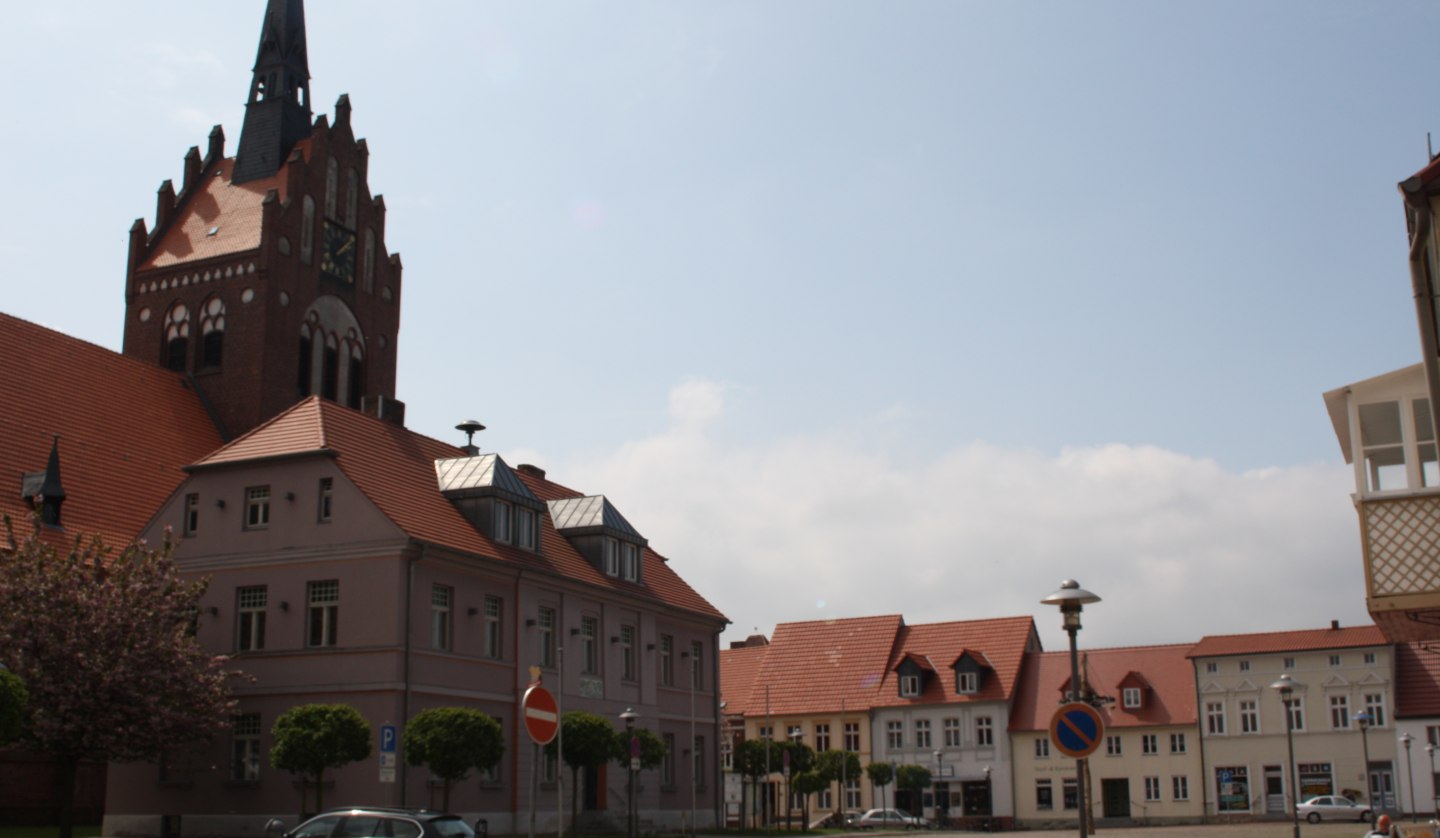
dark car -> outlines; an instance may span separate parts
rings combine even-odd
[[[434,810],[378,807],[346,807],[326,811],[308,819],[292,830],[286,831],[281,821],[273,819],[267,823],[265,831],[268,838],[475,838],[475,831],[458,816]]]

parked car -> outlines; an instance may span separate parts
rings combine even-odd
[[[929,828],[933,825],[924,818],[911,815],[903,810],[890,808],[869,809],[855,824],[862,828],[915,829],[924,829]]]
[[[1362,822],[1371,820],[1373,813],[1371,809],[1354,802],[1343,796],[1318,796],[1300,803],[1297,807],[1297,813],[1311,823],[1317,823],[1323,820],[1357,820]]]
[[[345,807],[320,813],[298,825],[295,829],[287,831],[280,820],[272,819],[266,825],[265,831],[268,838],[475,838],[475,831],[459,816],[434,810],[379,807]]]
[[[838,816],[832,812],[825,821],[825,825],[832,828],[853,828],[858,826],[858,821],[864,814],[863,810],[853,809],[844,809]]]

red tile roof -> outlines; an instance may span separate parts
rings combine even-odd
[[[750,715],[819,713],[824,712],[862,712],[873,705],[877,688],[884,679],[896,638],[903,622],[899,615],[788,623],[777,625],[749,697],[734,696]],[[730,690],[722,685],[728,696]]]
[[[753,688],[759,675],[765,657],[770,647],[766,644],[720,650],[720,675],[721,699],[725,704],[724,713],[744,715],[763,714],[765,708],[752,706]]]
[[[1193,658],[1214,656],[1292,652],[1388,645],[1388,641],[1378,627],[1370,625],[1352,627],[1228,635],[1205,636],[1190,649],[1189,657]]]
[[[1099,649],[1082,652],[1089,683],[1096,692],[1116,699],[1115,703],[1100,711],[1107,727],[1134,727],[1195,724],[1196,720],[1196,703],[1193,665],[1187,657],[1189,643],[1163,646]],[[1015,702],[1011,713],[1010,726],[1011,730],[1046,731],[1070,678],[1069,652],[1051,652],[1026,655]],[[1121,683],[1132,685],[1137,674],[1151,685],[1142,696],[1142,706],[1138,709],[1125,709],[1122,705]]]
[[[1395,662],[1396,718],[1440,717],[1440,651],[1434,643],[1403,643],[1395,647]]]
[[[20,474],[44,470],[54,435],[58,434],[62,483],[67,495],[60,520],[68,537],[98,533],[117,550],[134,539],[185,477],[181,467],[220,445],[221,440],[195,392],[187,387],[180,375],[8,315],[0,314],[0,399],[6,404],[0,423],[0,512],[10,515],[22,532],[30,509],[20,498]]]
[[[1032,618],[1028,616],[902,626],[894,654],[871,706],[907,706],[921,704],[1011,700],[1018,679],[1023,657],[1028,649],[1039,649],[1039,642]],[[919,697],[900,697],[895,667],[906,656],[927,658],[935,665],[935,677],[927,677]],[[994,670],[985,674],[979,691],[974,694],[956,695],[952,665],[967,651],[980,663]]]
[[[725,616],[680,578],[661,555],[648,547],[643,551],[641,584],[605,576],[554,529],[547,514],[542,516],[540,551],[535,553],[486,539],[439,491],[433,462],[465,455],[459,448],[313,396],[194,464],[199,469],[304,455],[334,456],[338,467],[391,521],[416,540],[571,578],[596,587],[614,589],[721,620]],[[540,501],[583,496],[578,492],[531,473],[515,472]]]
[[[276,189],[281,202],[286,198],[287,163],[272,177],[233,185],[230,180],[234,159],[227,158],[201,179],[193,195],[187,198],[157,244],[140,266],[140,270],[171,267],[179,264],[253,250],[260,246],[262,202],[269,189]],[[295,148],[308,158],[310,151],[310,139],[296,143]]]

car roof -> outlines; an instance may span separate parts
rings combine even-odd
[[[451,818],[458,818],[460,817],[443,811],[421,808],[409,808],[374,806],[343,806],[330,808],[318,814],[317,816],[351,813],[364,813],[401,815],[426,819]]]

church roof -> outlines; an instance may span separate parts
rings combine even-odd
[[[44,470],[56,436],[65,492],[61,521],[66,539],[98,533],[116,550],[136,538],[159,507],[184,479],[183,465],[218,447],[222,441],[196,393],[177,374],[0,312],[0,396],[6,406],[0,424],[0,511],[15,520],[18,532],[25,532],[29,507],[22,499],[21,476]]]
[[[543,516],[539,553],[493,541],[477,530],[443,494],[437,484],[435,463],[464,456],[462,449],[313,396],[190,466],[197,470],[305,456],[333,456],[339,469],[396,526],[419,541],[573,579],[589,585],[650,597],[663,604],[723,620],[724,616],[674,572],[665,558],[649,548],[643,549],[641,583],[630,582],[607,576],[581,554],[552,525],[548,516]],[[582,494],[529,471],[514,472],[533,496],[544,502],[582,498]]]

